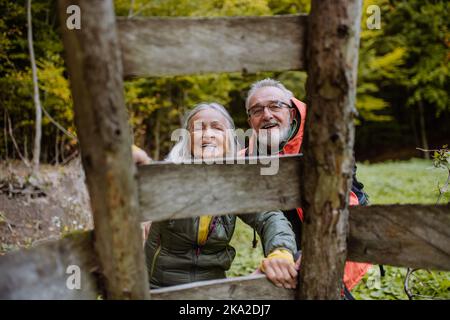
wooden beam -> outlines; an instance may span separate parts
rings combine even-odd
[[[265,275],[250,275],[252,276],[239,277],[207,281],[197,282],[155,290],[151,290],[152,299],[165,300],[180,300],[184,299],[189,300],[265,300],[292,300],[295,294],[294,290],[285,289],[277,287],[268,280]]]
[[[445,206],[423,205],[382,205],[365,207],[351,207],[349,219],[350,229],[348,244],[348,259],[354,261],[369,262],[381,264],[419,268],[442,270],[450,270],[450,205]]]
[[[398,266],[405,266],[450,271],[450,206],[418,205],[382,205],[384,206],[350,207],[349,225],[350,229],[348,241],[348,260]],[[93,236],[91,231],[71,235],[59,241],[50,241],[33,248],[0,256],[0,299],[96,299],[101,292],[98,285],[100,266],[93,245]],[[152,290],[152,299],[207,299],[211,298],[224,299],[263,299],[267,298],[288,299],[294,296],[294,291],[277,288],[260,276],[246,277],[204,282],[155,290]],[[81,290],[70,290],[66,285],[70,275],[66,272],[69,265],[79,266],[81,273]]]
[[[51,241],[27,250],[23,250],[0,257],[0,299],[47,299],[51,300],[58,299],[96,299],[102,292],[98,289],[96,275],[99,270],[97,258],[93,246],[93,232],[82,232],[57,241]],[[78,271],[69,266],[79,267],[80,282],[78,287],[77,279],[73,278]]]
[[[346,255],[346,240],[348,229],[348,215],[347,204],[352,174],[354,133],[353,118],[356,112],[355,103],[361,9],[361,0],[312,0],[308,23],[307,42],[307,54],[308,68],[307,93],[308,115],[306,120],[305,141],[304,150],[306,150],[302,173],[302,205],[305,216],[302,235],[302,266],[300,274],[299,299],[340,299],[341,295],[343,273]]]
[[[90,0],[59,0],[59,9],[64,45],[74,102],[75,122],[80,143],[82,159],[93,212],[95,229],[95,247],[98,254],[106,289],[106,298],[115,299],[148,299],[148,284],[139,222],[137,187],[135,176],[136,170],[131,158],[131,140],[123,94],[122,69],[120,49],[117,37],[113,0],[94,1]],[[70,5],[79,5],[81,13],[81,30],[69,30],[64,22],[67,17],[66,9]]]
[[[148,18],[118,19],[120,42],[123,54],[124,77],[180,75],[202,73],[235,72],[247,72],[297,70],[304,69],[305,65],[304,59],[305,35],[307,15],[294,15],[290,16],[246,17],[194,18]]]
[[[224,164],[220,165],[180,164],[159,163],[139,167],[139,193],[141,213],[141,219],[156,221],[197,216],[203,214],[219,215],[228,214],[255,213],[275,209],[291,209],[300,206],[300,196],[298,191],[300,187],[300,166],[301,156],[285,156],[280,158],[262,158],[258,164]],[[276,167],[276,161],[279,161],[279,169],[277,175],[261,175],[261,169],[266,168],[269,159],[273,160],[272,167]]]

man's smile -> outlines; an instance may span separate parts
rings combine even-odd
[[[261,129],[267,129],[271,130],[270,129],[279,127],[279,124],[277,123],[266,123],[268,124],[263,124],[265,125],[261,126]]]

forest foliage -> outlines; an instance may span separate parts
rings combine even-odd
[[[369,128],[372,123],[383,123],[396,129],[406,124],[417,145],[421,134],[438,132],[448,135],[449,129],[441,126],[430,128],[430,123],[446,123],[450,113],[449,96],[449,1],[416,0],[408,1],[365,0],[363,10],[357,98],[358,117],[356,123],[361,128]],[[237,127],[248,128],[243,105],[247,90],[253,81],[270,76],[282,81],[299,99],[305,99],[306,72],[296,71],[251,74],[234,73],[138,79],[125,83],[126,103],[136,144],[146,149],[155,160],[164,158],[171,146],[170,135],[173,130],[180,126],[184,113],[198,103],[204,101],[216,101],[226,106],[235,120]],[[25,1],[14,1],[0,0],[0,96],[0,155],[1,159],[18,158],[18,151],[28,158],[32,157],[34,130],[34,111],[30,61],[27,48],[26,9]],[[33,34],[38,69],[39,87],[44,110],[41,161],[51,163],[59,163],[75,151],[77,146],[73,121],[73,107],[56,10],[56,1],[32,0]],[[118,16],[136,17],[157,16],[249,16],[309,13],[311,1],[305,0],[134,0],[115,0],[115,9]],[[380,8],[381,29],[368,28],[368,7],[376,4]],[[55,121],[68,130],[70,136],[54,125]],[[369,144],[371,133],[359,137]],[[421,125],[419,117],[425,118],[426,127]],[[15,148],[12,138],[18,143]]]

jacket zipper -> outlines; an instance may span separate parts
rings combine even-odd
[[[158,259],[161,249],[161,243],[159,239],[158,244],[158,246],[155,252],[155,254],[153,258],[151,269],[150,276],[150,280],[149,278],[150,282],[153,276],[154,269],[156,265],[157,257]]]

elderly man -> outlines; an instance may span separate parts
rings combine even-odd
[[[272,79],[266,79],[254,83],[248,93],[245,106],[248,116],[248,121],[254,132],[250,140],[249,147],[241,151],[241,155],[252,156],[256,156],[260,153],[266,154],[272,150],[277,150],[279,154],[299,154],[302,150],[303,135],[307,109],[305,104],[294,97],[291,91],[287,90],[284,85],[277,81]],[[348,262],[345,268],[344,281],[346,289],[349,299],[351,296],[348,291],[358,283],[370,267],[368,264]],[[303,213],[301,207],[295,210],[291,210],[284,213],[292,225],[296,236],[297,246],[300,249],[301,230],[301,226],[303,219]],[[350,205],[367,204],[367,198],[362,189],[363,185],[356,180],[356,165],[353,176],[352,190],[350,194]]]

